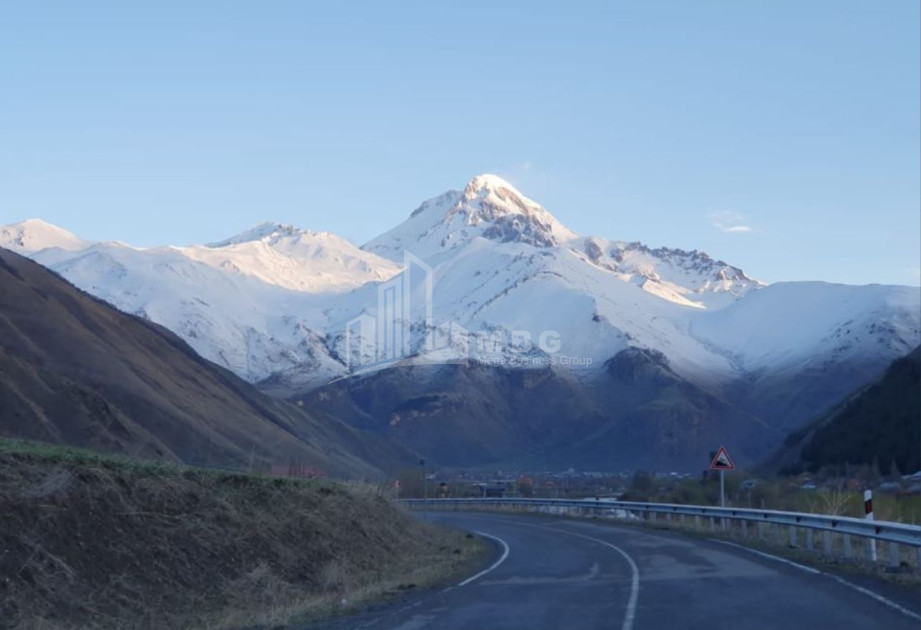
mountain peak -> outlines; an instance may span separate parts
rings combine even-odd
[[[64,231],[60,228],[39,218],[33,218],[31,219],[27,219],[12,225],[17,226],[21,226],[25,228],[38,229],[50,229]]]
[[[506,180],[494,174],[484,173],[473,177],[467,184],[464,189],[464,195],[473,197],[480,191],[484,190],[491,191],[497,191],[505,189],[521,197],[525,196]]]
[[[539,204],[525,196],[507,181],[496,175],[483,174],[476,176],[469,181],[460,197],[448,211],[444,219],[445,223],[450,223],[459,215],[464,216],[466,226],[483,226],[482,237],[503,242],[517,241],[540,247],[556,246],[576,236]]]
[[[503,208],[508,213],[526,213],[530,210],[539,210],[549,215],[540,205],[528,198],[510,183],[497,175],[489,174],[482,174],[473,177],[466,185],[457,203],[470,202],[490,202],[494,205]]]
[[[304,292],[334,292],[350,290],[366,283],[388,279],[400,271],[400,265],[363,251],[347,240],[328,232],[316,232],[285,224],[265,222],[228,239],[203,246],[195,245],[177,249],[184,256],[230,273],[257,278],[267,284]]]
[[[89,244],[66,230],[40,219],[35,218],[26,220],[6,226],[0,226],[0,247],[5,247],[18,252],[36,252],[49,248],[57,248],[70,251],[81,250]]]
[[[208,247],[214,248],[218,248],[250,242],[260,241],[268,239],[274,241],[287,237],[295,237],[305,235],[315,235],[317,234],[309,230],[302,229],[290,224],[285,224],[274,222],[264,222],[227,239],[220,241],[208,244]]]
[[[494,174],[479,174],[469,180],[462,191],[452,190],[423,202],[404,223],[365,244],[363,248],[393,260],[401,260],[403,250],[406,249],[424,258],[437,255],[462,246],[479,237],[503,243],[516,242],[543,248],[559,246],[577,237],[542,206],[524,195],[508,181]]]

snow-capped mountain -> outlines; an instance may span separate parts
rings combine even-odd
[[[385,280],[400,272],[399,265],[358,248],[346,240],[327,232],[314,232],[280,224],[265,223],[231,238],[206,246],[176,248],[186,257],[232,273],[255,277],[267,283],[294,290],[312,293],[345,291],[369,282]]]
[[[445,260],[445,256],[478,238],[482,238],[501,243],[514,242],[530,245],[536,248],[547,248],[564,245],[579,237],[559,222],[545,209],[522,194],[510,184],[497,176],[487,174],[474,177],[462,191],[450,191],[427,201],[414,211],[406,222],[366,244],[363,248],[394,260],[400,260],[404,249],[413,251],[416,255],[435,261]]]
[[[342,371],[322,350],[323,344],[312,327],[324,320],[311,296],[266,283],[255,277],[214,267],[187,257],[181,250],[169,248],[137,249],[117,244],[97,243],[71,256],[61,257],[60,250],[45,250],[32,255],[35,260],[48,266],[79,287],[107,301],[123,311],[141,316],[166,326],[185,340],[201,355],[253,382],[264,379],[281,369],[309,368],[323,381]]]
[[[317,332],[326,320],[308,287],[314,290],[343,291],[397,268],[389,261],[378,259],[335,237],[307,232],[281,235],[282,230],[271,230],[256,241],[241,234],[224,247],[185,247],[135,248],[122,243],[83,241],[61,229],[36,221],[28,221],[0,230],[0,245],[31,257],[55,271],[79,287],[129,313],[139,315],[163,325],[177,333],[201,355],[255,383],[281,371],[309,374],[303,382],[324,382],[341,373],[343,367],[326,353],[323,334]],[[297,269],[309,266],[311,261],[319,261],[311,274],[298,278]],[[268,270],[276,271],[277,276],[265,279]],[[329,251],[323,251],[323,243],[330,243]]]
[[[35,252],[50,248],[57,248],[67,251],[77,251],[86,247],[90,244],[80,239],[66,230],[47,223],[39,219],[31,219],[5,226],[0,226],[0,246],[19,252]]]
[[[435,266],[458,256],[465,248],[473,246],[479,251],[478,241],[489,241],[492,249],[505,243],[531,246],[525,251],[544,257],[562,254],[573,256],[621,280],[632,283],[660,298],[686,306],[700,307],[722,305],[764,284],[748,277],[739,269],[712,259],[703,252],[663,248],[652,249],[640,243],[613,242],[597,237],[582,238],[563,225],[544,208],[495,175],[480,175],[472,179],[462,191],[450,191],[426,201],[402,224],[365,244],[364,249],[395,261],[401,260],[405,249]]]
[[[857,357],[880,365],[910,350],[919,338],[919,294],[909,287],[859,287],[821,283],[781,283],[770,287],[746,275],[742,270],[702,253],[576,235],[545,210],[502,179],[492,175],[475,177],[462,191],[451,191],[422,203],[403,224],[364,245],[364,249],[398,261],[405,248],[434,267],[436,312],[472,331],[530,331],[533,338],[547,329],[559,332],[563,351],[569,356],[588,357],[596,367],[624,348],[636,346],[663,352],[677,372],[694,381],[729,381],[750,370]],[[867,333],[849,340],[847,350],[834,343],[834,331],[858,321]]]
[[[546,363],[524,361],[552,356],[577,359],[573,368],[560,368],[581,383],[610,377],[613,357],[622,357],[615,372],[622,376],[631,349],[641,349],[655,366],[640,372],[664,375],[681,390],[698,386],[716,399],[700,408],[736,403],[759,421],[798,423],[848,391],[875,378],[889,362],[921,343],[921,298],[916,288],[884,286],[850,286],[813,282],[765,284],[704,253],[578,235],[506,181],[491,174],[472,178],[461,190],[449,191],[422,203],[403,223],[359,248],[338,236],[266,222],[238,235],[206,245],[137,248],[121,243],[89,242],[35,219],[0,229],[0,244],[38,260],[80,287],[128,312],[139,314],[172,329],[203,356],[276,393],[290,394],[314,388],[349,372],[346,327],[357,318],[377,318],[382,287],[397,280],[407,250],[431,269],[433,290],[430,321],[418,312],[407,316],[415,338],[410,354],[422,351],[419,332],[451,325],[473,333],[469,346],[451,345],[441,358],[472,358],[518,369]],[[524,332],[532,342],[552,330],[560,346],[554,351],[508,342]]]
[[[363,285],[391,277],[401,269],[397,264],[362,250],[337,236],[267,222],[227,240],[205,246],[138,248],[122,243],[84,241],[66,231],[36,219],[0,228],[0,245],[31,257],[59,273],[79,287],[129,313],[140,315],[163,325],[180,335],[201,355],[256,383],[277,373],[294,374],[299,385],[324,382],[342,373],[344,366],[329,355],[325,341],[327,299]]]

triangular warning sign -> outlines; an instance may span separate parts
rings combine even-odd
[[[734,470],[735,467],[725,447],[721,446],[710,464],[710,470]]]

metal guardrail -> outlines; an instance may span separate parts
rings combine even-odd
[[[890,564],[898,565],[898,544],[916,548],[917,561],[921,566],[921,527],[906,524],[820,514],[707,506],[600,500],[537,499],[517,498],[442,498],[438,499],[406,499],[401,502],[413,507],[447,508],[505,507],[545,511],[549,508],[555,508],[560,512],[579,510],[578,514],[630,513],[655,515],[664,514],[669,521],[674,514],[680,517],[706,517],[714,520],[737,521],[744,523],[764,523],[790,528],[791,542],[795,537],[797,527],[807,530],[808,547],[812,548],[812,531],[844,534],[846,555],[850,555],[849,535],[871,540],[890,542]],[[827,552],[831,549],[830,536],[826,534],[825,546]],[[876,551],[874,542],[872,556],[875,561]]]

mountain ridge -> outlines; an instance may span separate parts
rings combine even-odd
[[[346,333],[350,321],[386,317],[380,291],[402,277],[405,250],[428,267],[433,288],[430,322],[417,309],[407,317],[413,335],[406,360],[421,354],[424,335],[449,325],[469,332],[472,342],[442,349],[436,360],[485,362],[528,369],[510,340],[524,333],[534,342],[525,356],[535,364],[562,355],[575,379],[586,383],[601,376],[607,361],[632,347],[664,355],[677,378],[728,402],[729,406],[783,431],[793,428],[854,388],[875,379],[891,361],[921,342],[921,296],[915,288],[878,285],[855,286],[813,282],[763,284],[737,267],[701,252],[577,235],[556,220],[551,213],[499,177],[486,175],[473,178],[462,188],[425,200],[400,224],[359,248],[334,235],[266,222],[233,237],[207,245],[139,249],[115,243],[91,243],[77,251],[53,247],[33,250],[45,241],[17,238],[17,230],[0,231],[0,246],[6,242],[126,312],[141,315],[176,332],[198,352],[279,397],[300,396],[353,372]],[[559,348],[549,353],[535,342],[549,330],[559,339]],[[421,287],[406,285],[406,300],[424,298]],[[481,344],[480,335],[501,340],[492,350]]]

